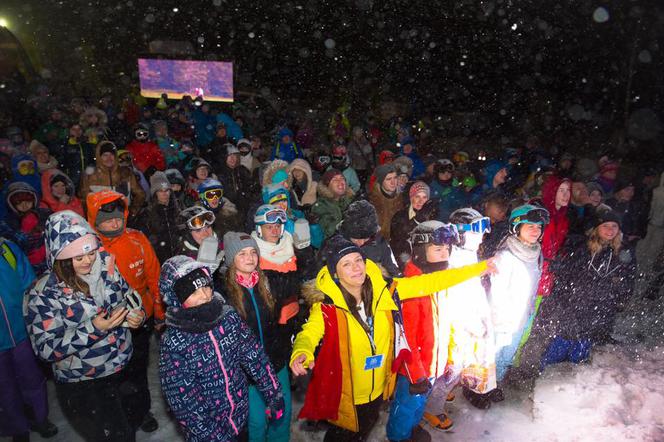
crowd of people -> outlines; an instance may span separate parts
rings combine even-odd
[[[454,424],[445,407],[459,393],[476,408],[486,409],[505,398],[505,385],[539,375],[549,364],[589,361],[594,347],[612,342],[612,323],[631,295],[657,299],[664,280],[664,173],[657,166],[635,167],[608,150],[588,159],[575,154],[574,146],[551,146],[531,137],[520,146],[491,149],[477,160],[463,150],[444,151],[421,145],[418,127],[397,119],[382,125],[373,121],[351,127],[348,115],[336,112],[318,137],[308,120],[277,128],[273,139],[252,132],[246,121],[198,98],[146,100],[131,95],[118,106],[107,96],[94,103],[75,98],[65,105],[48,100],[32,102],[32,119],[6,129],[0,144],[1,216],[0,303],[0,435],[28,442],[31,430],[49,438],[59,430],[49,419],[44,365],[51,368],[56,394],[70,425],[87,441],[133,441],[137,431],[154,432],[161,424],[152,414],[147,362],[158,353],[160,385],[170,411],[187,441],[289,441],[294,413],[308,421],[326,421],[325,441],[363,441],[376,426],[382,407],[389,402],[387,436],[390,441],[431,440],[430,431],[448,431]],[[305,392],[302,410],[293,409],[293,390]]]

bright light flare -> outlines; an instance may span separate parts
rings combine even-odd
[[[8,27],[9,25],[9,23],[6,18],[2,17],[0,17],[0,27]]]

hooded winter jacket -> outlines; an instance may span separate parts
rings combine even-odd
[[[272,150],[270,158],[272,160],[279,159],[290,162],[297,158],[305,158],[301,148],[297,146],[293,140],[293,132],[287,128],[282,128],[277,135],[277,141]],[[286,135],[290,136],[291,142],[284,144],[281,140]]]
[[[6,187],[15,182],[22,182],[30,185],[36,192],[40,198],[42,192],[41,185],[41,180],[36,161],[29,155],[25,154],[19,154],[12,157],[11,161],[12,179],[5,184]],[[19,165],[23,162],[32,162],[33,172],[27,175],[21,175],[19,171]]]
[[[550,262],[555,260],[566,239],[570,223],[567,214],[567,206],[556,209],[555,199],[557,191],[563,183],[568,183],[571,191],[571,181],[568,179],[563,179],[551,174],[543,184],[542,197],[544,205],[550,215],[550,222],[544,228],[542,239],[542,254],[544,259],[541,276],[538,289],[538,294],[544,296],[548,296],[553,288],[554,276],[549,270],[549,266]]]
[[[80,200],[76,197],[74,184],[68,176],[62,172],[56,169],[48,169],[42,175],[42,184],[43,194],[40,206],[48,209],[53,213],[65,210],[71,210],[80,215],[80,216],[84,216],[83,206]],[[53,196],[51,189],[51,184],[56,177],[61,176],[66,182],[66,192],[70,199],[69,203],[64,203]]]
[[[86,279],[90,288],[89,296],[68,286],[58,278],[53,269],[55,258],[62,249],[80,237],[93,232],[83,218],[71,211],[62,211],[50,216],[46,228],[46,241],[48,248],[48,270],[28,293],[24,308],[25,320],[33,348],[38,357],[53,364],[54,375],[57,382],[66,383],[101,378],[118,372],[127,364],[132,352],[131,335],[126,327],[119,327],[106,331],[98,330],[91,321],[98,315],[113,311],[130,290],[114,263],[114,258],[105,251],[99,249],[90,274]]]
[[[203,265],[185,256],[177,256],[164,263],[160,282],[161,291],[168,306],[166,320],[168,326],[161,340],[159,370],[161,386],[170,409],[183,429],[187,440],[193,442],[226,441],[234,440],[246,424],[249,410],[248,399],[248,379],[254,383],[268,405],[273,406],[281,400],[281,388],[276,374],[260,344],[247,325],[230,305],[216,292],[209,303],[191,308],[183,308],[172,287],[175,281]]]
[[[291,192],[293,204],[296,209],[301,209],[305,206],[311,206],[316,202],[317,196],[317,189],[318,183],[313,181],[311,167],[309,163],[305,160],[299,158],[292,161],[288,168],[289,175],[292,175],[294,168],[304,172],[306,178],[305,189],[302,189],[293,176],[292,188]]]
[[[101,188],[107,188],[112,190],[127,189],[130,193],[130,205],[129,210],[131,214],[137,214],[145,202],[146,196],[144,191],[138,182],[132,170],[123,166],[119,166],[117,160],[111,170],[101,163],[100,147],[108,141],[101,141],[96,148],[96,168],[91,174],[87,174],[82,178],[80,189],[81,198],[86,201],[88,194],[92,192],[97,191]]]
[[[22,307],[25,293],[30,287],[35,278],[35,274],[27,257],[17,245],[2,238],[0,242],[0,249],[2,253],[0,260],[0,286],[4,289],[0,290],[0,310],[2,314],[0,318],[0,352],[15,347],[28,338],[26,330]]]
[[[116,237],[112,238],[104,236],[95,225],[100,206],[125,197],[117,192],[106,190],[89,195],[87,199],[88,213],[88,221],[101,240],[105,249],[115,257],[117,267],[128,284],[140,294],[146,314],[146,318],[153,316],[158,320],[163,321],[164,317],[164,309],[159,292],[159,279],[160,265],[154,250],[147,237],[139,231],[126,227],[129,209],[125,208],[124,217],[123,233]]]
[[[326,419],[339,426],[356,432],[358,427],[355,406],[367,403],[390,394],[394,379],[390,379],[395,347],[395,314],[397,307],[392,295],[398,288],[398,298],[405,299],[428,296],[433,291],[439,291],[478,275],[486,269],[486,263],[482,262],[472,266],[408,278],[396,278],[386,282],[378,265],[367,259],[366,264],[367,277],[371,280],[373,291],[372,303],[373,321],[372,331],[368,334],[349,309],[338,285],[326,266],[319,271],[314,284],[310,283],[306,286],[303,295],[312,304],[308,320],[296,337],[290,363],[302,353],[306,356],[305,367],[314,361],[314,352],[323,339],[300,418]],[[365,370],[366,358],[382,354],[382,363],[379,367]]]
[[[86,168],[91,167],[95,167],[95,146],[83,141],[71,137],[54,149],[54,154],[59,161],[61,170],[78,186],[81,182],[82,177],[85,175]]]

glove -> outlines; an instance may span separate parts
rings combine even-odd
[[[412,395],[419,395],[428,393],[432,387],[432,386],[428,378],[425,378],[417,382],[409,385],[409,393]]]
[[[284,413],[285,407],[283,396],[279,392],[278,398],[272,401],[272,404],[265,410],[266,414],[270,420],[274,421],[278,421],[282,419]]]

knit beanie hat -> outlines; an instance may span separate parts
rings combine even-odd
[[[595,191],[598,191],[603,197],[604,195],[604,190],[597,182],[591,181],[587,183],[586,184],[589,194]]]
[[[388,163],[377,167],[374,173],[376,177],[376,182],[381,186],[386,176],[390,173],[396,173],[396,168],[393,163]]]
[[[374,206],[366,200],[358,200],[349,205],[344,214],[340,229],[340,233],[346,238],[361,239],[369,238],[376,234],[379,230],[377,214]]]
[[[321,181],[324,186],[328,186],[334,177],[338,176],[339,175],[343,175],[342,172],[337,169],[333,168],[329,168],[323,175],[321,179]]]
[[[63,174],[59,173],[53,175],[51,179],[50,178],[49,186],[53,186],[55,184],[59,182],[63,183],[66,186],[68,186],[68,182],[66,178]]]
[[[597,208],[594,215],[593,220],[593,227],[595,228],[605,223],[609,222],[613,222],[617,223],[620,228],[621,226],[622,220],[619,214],[608,206],[603,207],[605,208]]]
[[[98,249],[99,246],[97,238],[94,234],[90,233],[78,238],[61,249],[55,258],[57,260],[64,260],[84,255]]]
[[[416,194],[420,192],[424,192],[429,199],[430,195],[430,188],[425,182],[421,181],[416,181],[411,187],[409,193],[409,198],[413,198]]]
[[[336,274],[336,268],[339,261],[345,256],[351,253],[360,253],[366,261],[366,257],[363,251],[353,243],[340,235],[333,235],[327,242],[325,252],[326,261],[328,269],[331,275]]]
[[[203,287],[213,287],[213,281],[206,268],[197,268],[175,281],[173,288],[176,295],[181,304],[184,305],[185,301],[197,290]]]
[[[101,141],[99,145],[99,154],[100,156],[108,152],[112,153],[115,155],[117,151],[116,147],[112,142],[108,141]]]
[[[181,172],[177,169],[168,169],[164,172],[170,184],[179,184],[184,187],[185,185],[185,180]]]
[[[631,186],[633,187],[634,186],[634,182],[630,179],[627,177],[622,176],[624,177],[618,177],[614,185],[613,192],[615,194],[626,188]]]
[[[235,256],[243,249],[247,247],[253,247],[260,256],[260,251],[257,243],[253,237],[246,233],[229,231],[224,234],[223,239],[224,250],[226,265],[230,266],[234,261]]]
[[[170,190],[170,183],[167,176],[164,172],[160,171],[156,171],[150,178],[150,190],[152,197],[158,190]]]
[[[276,183],[282,183],[282,182],[287,180],[288,178],[288,174],[287,170],[283,169],[280,169],[273,174],[271,181],[273,184]]]

